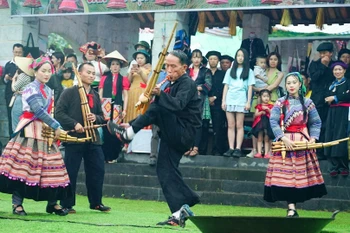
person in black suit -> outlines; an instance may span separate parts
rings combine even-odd
[[[14,61],[14,58],[18,56],[19,57],[23,57],[23,45],[18,43],[17,43],[13,45],[13,59],[10,61],[6,63],[3,74],[2,80],[6,86],[5,89],[5,99],[7,108],[8,118],[9,136],[13,133],[11,116],[12,106],[11,107],[9,106],[13,95],[13,92],[11,86],[12,82],[12,78],[13,78],[17,70],[17,67]]]

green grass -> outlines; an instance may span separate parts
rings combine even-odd
[[[161,233],[182,232],[199,233],[200,231],[189,220],[185,229],[178,227],[159,227],[154,224],[160,221],[165,220],[169,214],[167,203],[150,201],[142,201],[110,198],[104,198],[104,204],[112,207],[112,211],[108,213],[103,213],[89,210],[86,196],[77,196],[77,205],[75,208],[77,213],[62,217],[48,214],[45,212],[46,202],[36,202],[29,200],[24,200],[24,206],[28,216],[22,217],[18,217],[12,214],[11,203],[11,196],[6,194],[0,194],[0,232],[39,233],[43,232],[48,233],[52,232],[59,233],[89,233],[104,232],[133,233],[144,233],[157,232]],[[215,205],[198,205],[192,208],[196,215],[232,216],[284,216],[286,212],[284,209],[280,209],[225,206]],[[322,233],[350,233],[350,213],[343,212],[338,214],[335,221],[329,224]],[[306,217],[324,217],[329,218],[332,213],[317,211],[305,211],[299,210],[299,215]],[[87,224],[105,225],[106,226],[85,225]]]

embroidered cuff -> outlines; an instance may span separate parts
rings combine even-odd
[[[334,99],[335,103],[338,103],[338,100],[337,96],[334,96]]]

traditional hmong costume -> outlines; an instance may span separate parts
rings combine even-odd
[[[109,106],[109,114],[106,114],[105,118],[112,120],[117,123],[118,121],[122,119],[121,115],[123,110],[123,90],[129,90],[130,83],[127,78],[118,73],[119,74],[113,74],[109,71],[106,76],[102,76],[99,87],[103,89],[102,94],[102,102],[108,102]],[[118,158],[120,152],[122,148],[120,140],[114,137],[111,137],[110,134],[106,128],[103,128],[103,138],[104,142],[102,146],[103,151],[106,161],[112,161]],[[108,104],[104,106],[108,109]]]
[[[255,117],[252,126],[252,134],[257,138],[258,138],[259,132],[265,132],[266,130],[266,133],[270,139],[274,139],[274,135],[271,128],[269,120],[270,116],[270,112],[268,111],[266,111],[266,114]],[[274,104],[268,104],[264,105],[262,104],[258,104],[255,108],[260,112],[265,111],[262,107],[265,106],[269,108],[270,109],[272,109],[273,105]]]
[[[23,113],[15,131],[15,135],[6,146],[0,158],[0,192],[9,193],[18,193],[21,197],[33,199],[37,201],[64,199],[71,195],[71,189],[67,171],[60,152],[56,144],[52,144],[49,151],[47,140],[41,136],[43,123],[54,129],[60,128],[60,124],[53,118],[49,115],[52,107],[52,93],[50,88],[36,80],[26,86],[22,93],[23,105]]]
[[[270,158],[265,181],[264,200],[269,202],[284,201],[291,203],[303,202],[312,198],[318,198],[327,194],[322,175],[319,166],[315,150],[305,150],[301,151],[287,151],[284,164],[281,156],[281,152],[274,152],[272,157]],[[277,140],[285,136],[293,141],[309,141],[310,138],[318,139],[320,133],[321,121],[314,104],[310,99],[306,99],[304,104],[307,110],[307,118],[303,121],[303,109],[299,98],[288,97],[287,101],[284,97],[277,100],[271,112],[270,121],[272,130]],[[285,131],[284,133],[280,126],[280,119],[284,121]],[[285,104],[285,112],[280,110]]]
[[[329,109],[326,123],[325,140],[327,142],[340,139],[345,138],[349,136],[348,128],[349,122],[350,93],[350,81],[344,77],[344,78],[339,81],[334,81],[329,88],[328,96],[335,96],[335,100],[331,104]],[[328,158],[330,162],[330,172],[335,174],[340,173],[343,175],[348,175],[349,171],[348,160],[348,146],[346,141],[335,146],[325,148],[325,154]]]

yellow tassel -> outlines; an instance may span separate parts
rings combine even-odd
[[[206,22],[206,16],[205,12],[199,12],[199,17],[198,28],[198,32],[204,33],[205,32]]]
[[[231,36],[235,36],[236,34],[237,17],[237,13],[236,11],[232,11],[230,12],[229,23],[229,33]]]
[[[316,21],[315,23],[317,28],[320,28],[318,29],[323,30],[324,26],[323,27],[324,23],[324,8],[318,8],[317,11]]]
[[[284,9],[283,12],[282,18],[280,22],[281,25],[283,26],[287,26],[292,24],[292,21],[289,10],[288,9]]]
[[[311,58],[310,57],[312,52],[312,47],[313,43],[308,43],[307,53],[307,57]]]

